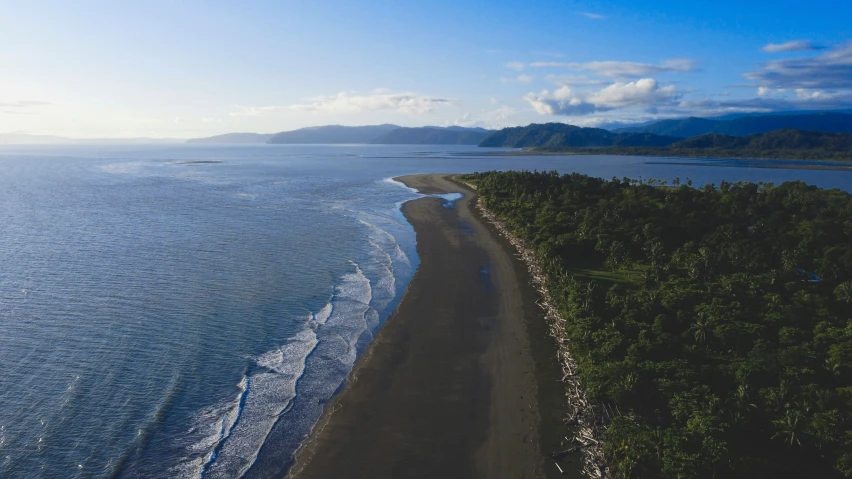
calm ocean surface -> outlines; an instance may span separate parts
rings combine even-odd
[[[309,432],[327,401],[343,383],[357,355],[394,308],[418,264],[413,230],[399,213],[399,203],[419,196],[387,178],[417,172],[468,172],[495,169],[572,170],[601,177],[690,178],[696,182],[802,180],[819,186],[852,190],[851,172],[754,168],[732,161],[621,157],[551,157],[485,156],[474,147],[396,146],[177,146],[0,147],[0,478],[140,477],[232,478],[278,477],[289,467],[292,454]]]

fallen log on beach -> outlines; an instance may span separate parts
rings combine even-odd
[[[558,459],[572,453],[574,453],[582,450],[583,448],[592,446],[589,444],[583,444],[581,445],[577,445],[565,450],[553,451],[551,454],[551,458]]]

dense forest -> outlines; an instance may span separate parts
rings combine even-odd
[[[664,147],[637,147],[619,146],[607,148],[584,149],[580,148],[566,149],[562,148],[536,147],[535,150],[552,152],[559,151],[588,154],[621,154],[636,155],[709,157],[726,158],[779,158],[852,161],[852,133],[834,133],[784,129],[742,137],[717,134],[707,134],[678,141]]]
[[[401,127],[384,134],[370,141],[370,143],[377,144],[436,144],[459,145],[477,145],[485,138],[494,132],[490,130],[454,127],[443,128],[437,127],[419,127],[413,128]]]
[[[505,128],[493,133],[482,141],[478,146],[485,147],[538,148],[553,149],[577,147],[605,147],[610,146],[633,147],[664,147],[684,138],[663,136],[647,133],[614,133],[605,129],[580,127],[561,123],[547,123],[545,124],[531,124],[526,126]]]
[[[670,145],[674,148],[740,148],[748,150],[754,149],[759,150],[784,149],[823,149],[833,151],[852,151],[852,134],[809,131],[789,129],[782,129],[764,133],[741,137],[718,134],[709,134],[686,139]]]
[[[663,120],[647,125],[639,127],[631,127],[613,130],[618,133],[650,133],[658,135],[681,137],[691,137],[714,133],[733,136],[745,136],[782,129],[795,129],[811,131],[838,132],[852,133],[852,115],[847,112],[832,111],[828,112],[795,113],[753,116],[747,116],[731,119],[717,119],[690,117],[683,119],[675,119]]]
[[[779,185],[743,183],[697,186],[620,179],[604,180],[577,174],[518,172],[493,172],[464,175],[461,179],[476,185],[483,204],[533,247],[547,275],[551,295],[565,320],[582,383],[590,397],[618,412],[606,431],[604,447],[614,478],[761,478],[852,477],[852,196],[841,191],[820,189],[796,181]]]

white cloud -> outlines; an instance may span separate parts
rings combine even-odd
[[[786,93],[788,90],[781,88],[776,89],[765,87],[758,87],[757,92],[758,97],[778,97]]]
[[[216,117],[202,117],[201,120],[202,123],[218,123],[222,120]]]
[[[612,78],[623,78],[640,77],[653,74],[672,72],[687,72],[697,70],[697,65],[690,59],[668,59],[659,64],[653,64],[634,62],[610,61],[596,61],[583,63],[571,62],[532,62],[529,66],[536,67],[563,68],[580,71],[590,71],[601,76]]]
[[[548,115],[584,115],[592,113],[596,111],[605,111],[586,101],[579,95],[574,92],[566,85],[551,93],[545,89],[540,94],[530,93],[526,94],[524,98],[539,114]]]
[[[766,89],[761,96],[750,98],[738,98],[689,100],[681,101],[676,108],[668,112],[681,116],[685,114],[702,115],[707,115],[737,112],[767,112],[806,109],[829,109],[852,108],[852,92],[827,92],[820,90],[798,89],[792,91],[781,89]]]
[[[852,41],[844,45],[839,46],[815,57],[801,57],[765,62],[760,69],[743,74],[746,78],[758,82],[760,86],[771,88],[808,89],[852,89]]]
[[[505,64],[506,68],[515,70],[520,72],[524,70],[526,66],[523,62],[513,61]]]
[[[394,110],[402,113],[415,114],[421,114],[431,112],[437,107],[452,103],[450,100],[409,93],[389,93],[382,90],[369,95],[351,95],[345,92],[338,93],[337,95],[320,97],[313,99],[307,103],[287,106],[288,109],[298,111],[309,111],[335,113],[358,113],[366,111],[387,110]]]
[[[577,116],[623,108],[640,106],[652,110],[659,106],[672,105],[680,95],[674,86],[661,86],[652,77],[630,82],[616,82],[600,90],[591,92],[578,92],[565,85],[552,92],[545,90],[538,94],[529,93],[523,97],[539,114]]]
[[[624,83],[614,83],[591,95],[588,100],[595,105],[603,105],[613,108],[641,105],[650,105],[668,102],[675,98],[678,94],[674,86],[659,86],[656,80],[648,77],[637,81]]]
[[[451,125],[466,127],[479,127],[493,129],[498,129],[503,127],[516,125],[518,121],[513,121],[513,117],[518,113],[518,109],[503,105],[503,106],[474,115],[467,113],[453,121]]]
[[[836,92],[829,92],[818,90],[800,89],[795,90],[796,97],[803,100],[828,100],[842,97],[846,95]]]
[[[772,53],[802,51],[809,51],[822,49],[823,47],[819,46],[807,41],[790,41],[785,43],[777,44],[771,43],[766,45],[761,49],[765,52]]]
[[[589,12],[579,12],[579,14],[584,16],[590,19],[599,20],[607,18],[603,15]]]
[[[828,100],[848,97],[849,93],[842,93],[835,91],[830,92],[821,90],[798,88],[791,91],[787,89],[781,88],[776,89],[765,87],[758,87],[757,93],[759,98],[772,99],[785,99],[792,102],[793,98],[804,101],[815,101]]]
[[[348,114],[382,110],[389,110],[416,115],[430,112],[438,107],[454,103],[450,100],[411,93],[393,93],[383,89],[379,89],[368,95],[359,95],[342,92],[335,95],[315,97],[310,99],[305,103],[280,106],[275,105],[254,107],[239,106],[235,112],[230,113],[231,116],[256,116],[282,110],[306,112],[317,112],[337,114]]]

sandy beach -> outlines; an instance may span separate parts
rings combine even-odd
[[[344,390],[330,402],[308,441],[299,450],[288,478],[505,478],[578,477],[579,458],[561,462],[566,474],[561,476],[547,454],[560,447],[564,431],[561,371],[541,310],[534,304],[537,298],[523,263],[515,256],[513,248],[474,210],[475,192],[443,175],[415,175],[397,179],[425,193],[462,192],[465,196],[448,209],[441,198],[422,198],[404,204],[403,213],[415,228],[420,266],[396,312],[386,322],[357,363]]]

